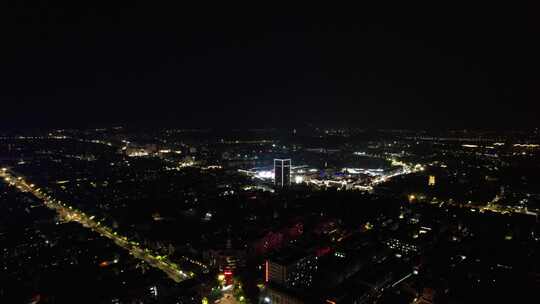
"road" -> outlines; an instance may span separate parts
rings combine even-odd
[[[232,295],[227,293],[228,294],[222,295],[224,296],[220,299],[219,300],[219,304],[237,304],[239,303]]]
[[[120,235],[98,221],[94,220],[94,216],[88,216],[87,214],[49,196],[34,185],[29,183],[21,176],[17,176],[11,172],[6,168],[1,168],[0,173],[1,179],[10,185],[16,187],[21,191],[30,193],[43,202],[45,206],[57,212],[65,221],[74,221],[106,238],[111,239],[118,246],[126,250],[133,256],[148,263],[151,266],[164,272],[170,278],[176,282],[180,282],[194,277],[194,272],[185,272],[180,269],[178,265],[169,260],[167,257],[158,255],[146,248],[142,248],[138,242],[130,240],[126,237]]]

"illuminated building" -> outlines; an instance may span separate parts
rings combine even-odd
[[[266,261],[265,268],[265,281],[289,288],[307,288],[311,287],[313,280],[313,276],[317,269],[318,259],[315,255],[310,255],[304,256],[292,255],[291,256],[281,257]]]
[[[428,181],[428,185],[430,186],[434,186],[436,182],[436,179],[434,175],[430,175]]]
[[[228,269],[224,271],[224,277],[225,283],[226,285],[230,285],[233,284],[233,273],[231,269]]]
[[[424,226],[420,226],[422,227],[416,228],[408,233],[402,230],[394,237],[387,239],[384,243],[391,249],[397,252],[402,256],[408,256],[420,253],[427,247],[432,243],[432,228]]]
[[[288,290],[283,289],[278,286],[268,286],[265,291],[262,295],[261,300],[262,303],[266,303],[295,304],[301,304],[308,303],[296,295],[293,294]]]
[[[390,239],[385,242],[388,247],[394,250],[396,250],[405,255],[410,255],[408,254],[416,253],[419,251],[419,247],[415,244],[400,240],[400,239],[393,238],[391,239]]]
[[[291,159],[274,159],[274,167],[275,185],[282,188],[290,186],[291,182]]]
[[[429,304],[433,303],[435,292],[433,289],[429,288],[424,288],[423,291],[422,295],[420,297],[416,298],[413,304]]]

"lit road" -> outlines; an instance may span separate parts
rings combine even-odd
[[[238,304],[239,302],[230,294],[226,294],[219,300],[219,304]]]
[[[42,201],[48,208],[56,211],[60,217],[67,221],[73,221],[79,223],[85,227],[90,229],[104,237],[111,239],[118,246],[128,251],[133,256],[148,263],[149,265],[162,271],[170,278],[176,282],[180,282],[193,277],[194,273],[181,271],[178,265],[172,262],[165,257],[156,254],[147,249],[140,247],[139,243],[128,239],[127,237],[119,235],[110,228],[102,224],[98,221],[94,220],[94,216],[89,216],[82,212],[51,197],[32,184],[27,183],[23,177],[15,175],[5,168],[0,170],[0,178],[10,185],[17,187],[20,191],[30,193]]]
[[[503,214],[511,214],[513,213],[530,215],[538,218],[539,209],[530,209],[526,207],[514,206],[510,206],[499,204],[498,203],[502,200],[500,196],[496,195],[494,199],[486,203],[478,202],[462,202],[455,200],[450,199],[448,200],[425,202],[424,203],[437,205],[440,207],[447,205],[459,208],[463,208],[471,212],[475,212],[484,213],[487,211]],[[411,194],[409,197],[415,196]]]

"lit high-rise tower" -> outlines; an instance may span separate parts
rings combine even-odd
[[[274,164],[275,184],[276,186],[281,188],[290,186],[291,180],[291,159],[274,159]]]
[[[436,179],[434,175],[430,175],[428,179],[428,185],[431,186],[435,186],[436,182]]]

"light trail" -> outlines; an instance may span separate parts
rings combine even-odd
[[[392,288],[399,284],[413,275],[414,273],[411,272],[411,273],[405,276],[391,285]]]
[[[194,272],[185,272],[179,269],[179,266],[171,261],[167,257],[157,255],[146,248],[142,248],[139,243],[128,239],[127,237],[119,235],[110,228],[94,220],[94,216],[88,216],[83,212],[65,204],[51,197],[43,192],[33,184],[28,184],[23,177],[14,175],[4,168],[0,170],[0,178],[9,185],[14,186],[21,191],[30,193],[42,201],[47,208],[54,210],[64,219],[68,221],[74,221],[106,238],[110,239],[118,246],[128,251],[133,256],[148,263],[149,265],[162,271],[170,278],[178,283],[194,277]],[[201,262],[198,266],[206,268]]]

